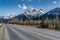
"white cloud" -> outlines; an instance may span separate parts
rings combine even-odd
[[[30,6],[29,7],[30,9],[34,9],[34,7]]]
[[[58,2],[54,1],[53,0],[53,4],[56,4]]]
[[[29,8],[24,4],[22,5],[18,5],[19,8],[25,9]]]
[[[18,5],[19,8],[21,8],[21,5]]]

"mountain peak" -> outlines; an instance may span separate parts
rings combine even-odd
[[[56,8],[55,8],[47,12],[47,14],[51,14],[56,15],[56,14],[59,15],[60,13],[60,8],[58,7]]]
[[[35,9],[31,10],[27,9],[28,10],[25,10],[24,14],[33,16],[37,15],[41,15],[45,14],[45,13],[43,9],[38,9],[40,10]]]
[[[55,9],[60,9],[60,7],[56,7]]]
[[[55,8],[49,11],[45,14],[42,16],[40,17],[42,18],[46,18],[49,17],[47,18],[52,19],[56,18],[56,15],[60,20],[60,8]]]
[[[56,8],[55,8],[52,10],[59,11],[60,11],[60,8],[58,7]]]

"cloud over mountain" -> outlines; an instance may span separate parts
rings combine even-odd
[[[53,4],[56,4],[58,2],[54,1],[53,0]]]
[[[28,8],[25,4],[19,5],[18,3],[18,7],[25,10],[26,9]]]

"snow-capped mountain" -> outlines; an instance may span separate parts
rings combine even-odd
[[[17,18],[23,20],[31,20],[29,19],[35,20],[39,20],[41,18],[39,17],[45,14],[45,13],[43,9],[36,10],[36,9],[31,10],[27,9],[28,10],[24,10],[26,11],[22,14],[16,16],[12,19]]]
[[[12,19],[12,18],[16,16],[17,15],[12,14],[8,16],[0,16],[0,22],[7,22]]]
[[[0,17],[1,18],[0,21],[2,18],[3,21],[7,21],[8,18],[9,21],[14,20],[18,20],[16,19],[21,20],[31,20],[29,19],[34,20],[39,20],[43,18],[47,18],[48,16],[49,19],[53,19],[56,18],[57,15],[60,19],[60,8],[55,8],[51,10],[45,13],[46,12],[42,9],[36,10],[37,9],[29,10],[30,9],[24,10],[26,11],[22,14],[20,14],[16,16],[17,15],[12,15]]]
[[[55,8],[49,11],[45,14],[40,17],[42,18],[44,18],[49,17],[47,18],[52,19],[56,18],[56,15],[60,20],[60,8]]]
[[[9,20],[7,19],[6,19],[1,16],[0,17],[0,22],[7,22]]]
[[[28,9],[26,10],[25,10],[24,14],[27,15],[36,16],[34,17],[39,16],[40,16],[46,13],[44,11],[43,9],[38,9],[40,10],[33,9],[32,11]]]
[[[56,15],[60,15],[60,8],[55,8],[47,12],[49,14]]]
[[[17,15],[11,14],[7,16],[2,16],[2,18],[6,19],[10,19],[16,16]]]

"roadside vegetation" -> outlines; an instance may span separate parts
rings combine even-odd
[[[57,17],[53,19],[52,20],[47,18],[46,19],[38,20],[39,21],[35,20],[27,20],[25,21],[17,19],[14,19],[8,23],[14,24],[25,25],[34,26],[38,28],[46,28],[51,29],[60,30],[60,21],[58,17]]]
[[[2,26],[2,24],[0,24],[0,29]]]

